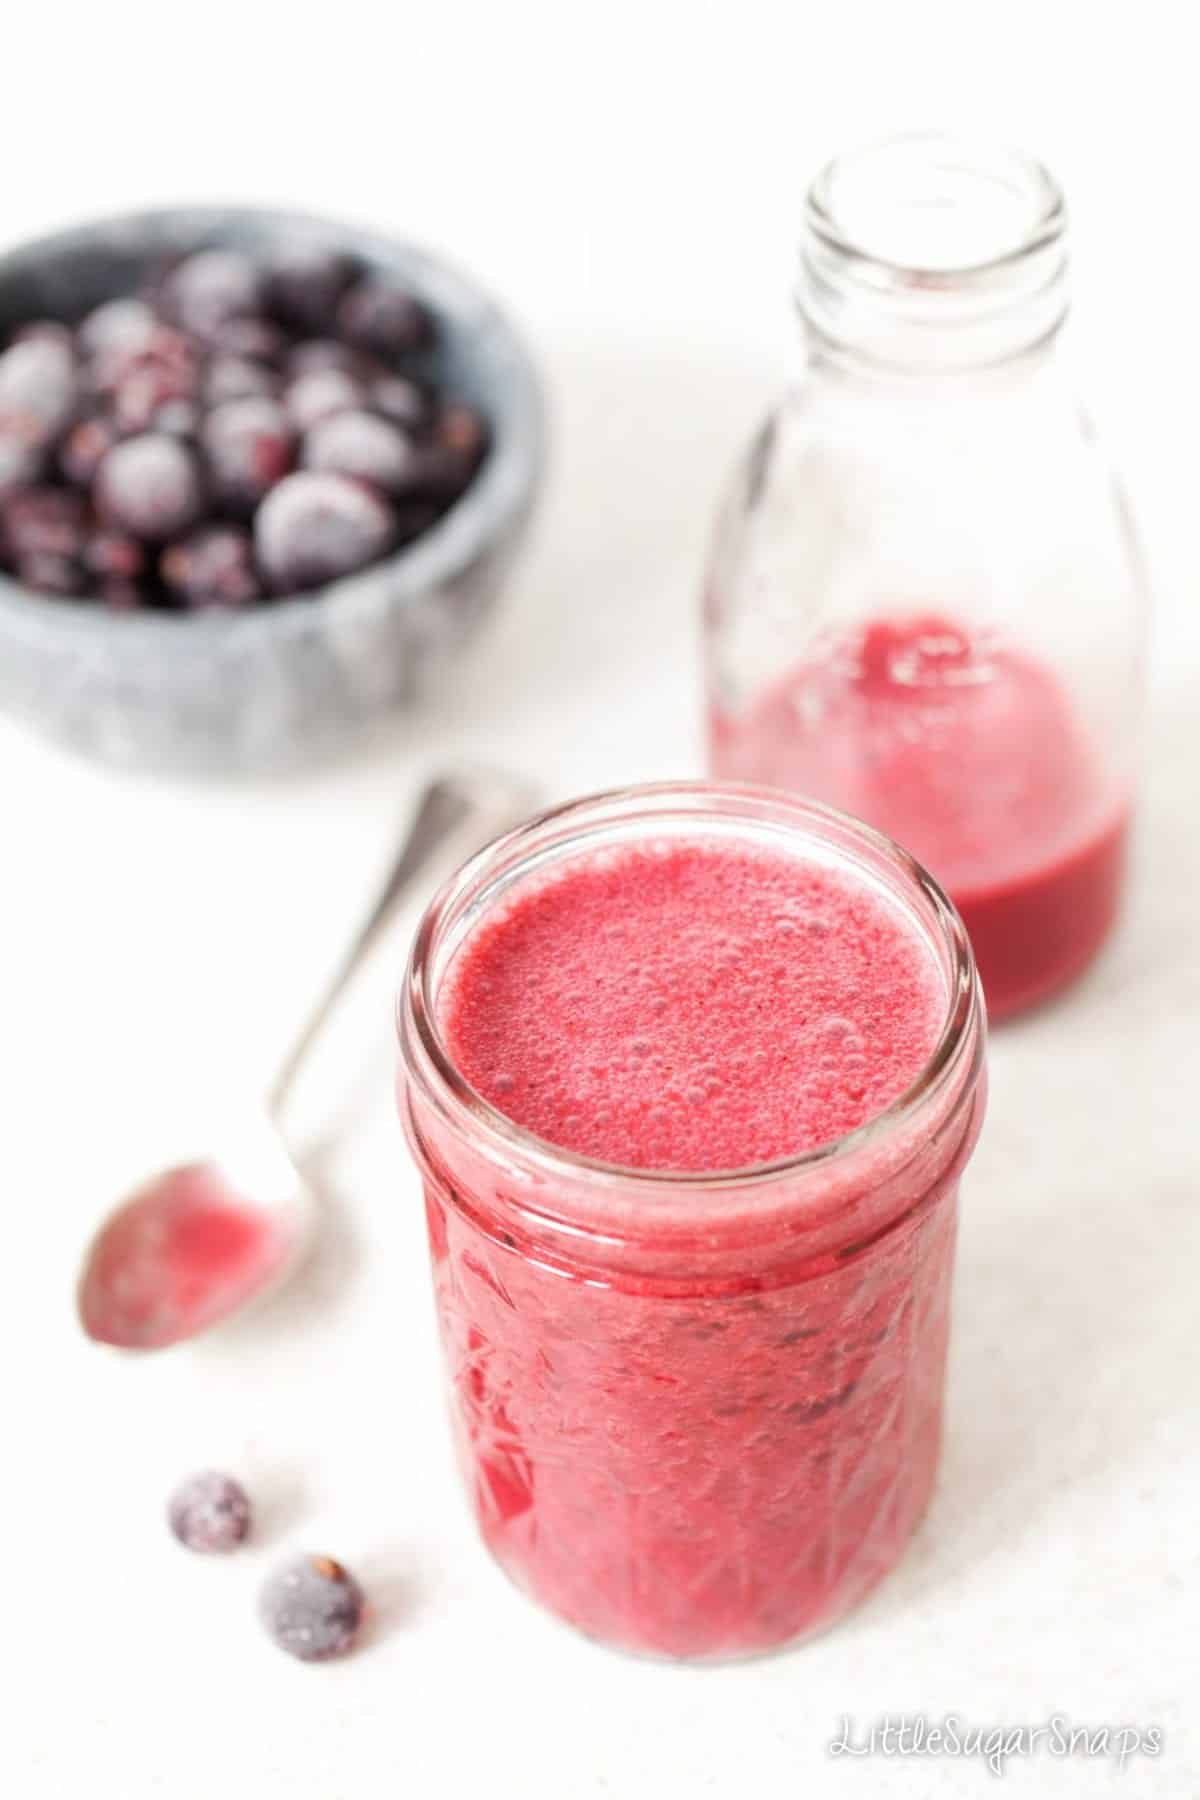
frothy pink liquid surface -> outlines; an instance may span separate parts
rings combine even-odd
[[[946,1008],[945,983],[929,949],[880,893],[819,864],[694,841],[683,847],[634,848],[579,863],[519,897],[471,938],[453,973],[442,1024],[455,1064],[484,1097],[520,1125],[559,1146],[608,1162],[644,1169],[730,1169],[801,1153],[850,1132],[887,1107],[916,1077],[936,1041]]]
[[[1060,683],[1049,668],[1013,646],[980,642],[951,620],[933,614],[885,618],[826,647],[826,653],[795,669],[744,715],[713,714],[710,757],[717,776],[787,788],[840,807],[887,832],[924,862],[950,892],[970,932],[991,1012],[996,1018],[1041,1000],[1073,978],[1093,957],[1114,921],[1121,882],[1128,820],[1127,801],[1101,768]]]
[[[636,1256],[613,1266],[594,1244],[531,1250],[504,1226],[505,1176],[476,1161],[444,1175],[416,1112],[414,1142],[422,1156],[438,1306],[461,1459],[483,1537],[502,1566],[543,1604],[593,1636],[624,1647],[688,1658],[732,1657],[782,1644],[831,1624],[894,1565],[927,1503],[938,1455],[957,1179],[976,1127],[956,1116],[892,1181],[882,1215],[879,1156],[865,1151],[838,1208],[866,1205],[880,1224],[819,1254],[781,1225],[764,1236],[752,1213],[727,1215],[720,1263],[697,1249],[720,1194],[697,1191],[693,1248],[663,1236],[650,1200],[635,1223]],[[527,885],[469,936],[445,984],[440,1023],[454,1058],[479,1091],[521,1125],[572,1150],[649,1169],[715,1169],[805,1150],[859,1124],[895,1099],[925,1063],[948,1005],[941,969],[917,929],[863,877],[713,841],[635,848],[575,861],[541,885]],[[542,1189],[533,1203],[553,1209],[555,1193]]]

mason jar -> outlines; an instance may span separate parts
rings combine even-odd
[[[890,834],[918,856],[951,893],[972,939],[992,1019],[1026,1008],[1062,988],[1087,966],[1109,933],[1121,898],[1137,761],[1148,600],[1128,508],[1088,413],[1078,403],[1064,328],[1070,295],[1064,198],[1047,170],[1021,155],[938,135],[889,140],[837,159],[817,178],[806,200],[797,295],[803,339],[798,369],[737,470],[717,524],[703,597],[711,771],[720,777],[782,786],[847,810]]]
[[[501,1567],[540,1604],[594,1638],[630,1650],[683,1658],[729,1658],[771,1649],[823,1629],[857,1603],[896,1562],[926,1507],[938,1460],[958,1185],[977,1136],[984,1103],[984,1017],[972,955],[961,921],[937,884],[905,851],[852,819],[781,793],[705,784],[666,784],[593,797],[546,814],[475,855],[431,903],[416,937],[399,1007],[399,1109],[424,1186],[435,1290],[458,1456],[481,1536]],[[450,1052],[441,1009],[454,960],[524,889],[572,863],[634,846],[699,843],[784,851],[871,888],[936,964],[945,1007],[928,1060],[894,1103],[840,1139],[791,1157],[728,1171],[620,1167],[568,1151],[523,1129],[473,1088]]]

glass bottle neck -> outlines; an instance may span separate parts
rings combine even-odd
[[[836,159],[817,177],[807,197],[796,304],[815,347],[826,356],[900,373],[926,375],[975,370],[1029,355],[1054,337],[1066,314],[1069,300],[1065,205],[1058,186],[1040,164],[1012,152],[940,135],[897,137]]]

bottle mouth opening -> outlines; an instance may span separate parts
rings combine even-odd
[[[835,158],[817,176],[807,198],[807,225],[827,247],[859,263],[858,279],[868,278],[872,266],[891,284],[899,272],[922,287],[954,287],[1001,270],[1055,241],[1065,227],[1066,211],[1062,191],[1044,166],[1020,151],[939,133],[914,133],[875,142]]]
[[[888,139],[838,157],[819,174],[808,193],[797,292],[798,305],[811,331],[836,357],[865,362],[893,372],[946,373],[1002,364],[1053,339],[1068,310],[1065,200],[1044,166],[1019,152],[938,133],[922,133]]]

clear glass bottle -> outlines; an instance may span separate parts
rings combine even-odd
[[[718,777],[788,787],[862,817],[903,843],[941,879],[967,921],[993,1018],[1033,1005],[1073,979],[1097,952],[1117,913],[1135,775],[1148,599],[1128,510],[1069,380],[1060,331],[1068,310],[1066,216],[1061,192],[1042,166],[1016,155],[934,135],[893,139],[833,161],[808,194],[798,291],[805,350],[802,369],[744,458],[720,517],[705,589],[710,768]]]
[[[979,1133],[986,1093],[983,1006],[966,932],[939,889],[907,854],[854,821],[786,795],[700,784],[669,784],[592,797],[543,816],[478,853],[433,901],[416,936],[400,1006],[399,1110],[423,1180],[436,1296],[459,1458],[482,1536],[502,1568],[544,1605],[593,1637],[627,1649],[689,1659],[729,1658],[771,1649],[830,1626],[894,1566],[926,1507],[937,1466],[959,1180]],[[552,1145],[500,1114],[465,1080],[441,1028],[441,997],[458,949],[530,880],[571,859],[608,855],[626,845],[714,839],[749,849],[775,845],[886,893],[909,928],[927,944],[944,973],[947,1008],[941,1036],[916,1082],[887,1110],[843,1138],[791,1158],[730,1171],[680,1172],[608,1165]]]

